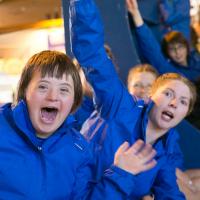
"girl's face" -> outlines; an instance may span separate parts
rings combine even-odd
[[[190,90],[189,90],[188,86],[183,83],[182,81],[176,80],[169,80],[159,87],[154,94],[153,94],[151,99],[155,102],[155,104],[151,110],[149,116],[149,122],[150,122],[152,126],[158,130],[166,132],[171,128],[177,125],[187,114],[188,113],[191,96]]]
[[[187,53],[187,48],[184,44],[178,43],[174,44],[169,44],[168,49],[168,53],[171,59],[177,63],[184,66],[187,66],[187,57],[188,51]]]
[[[26,100],[31,121],[36,131],[38,137],[45,138],[49,136],[55,132],[62,124],[70,112],[74,102],[74,86],[72,78],[70,75],[67,78],[65,74],[60,80],[54,77],[50,77],[46,76],[42,79],[40,73],[35,73],[26,90]]]
[[[135,96],[140,99],[143,99],[144,101],[148,101],[149,97],[149,93],[152,85],[156,78],[156,77],[153,73],[149,72],[135,72],[133,76],[129,83],[128,84],[128,89],[130,93],[131,94]]]

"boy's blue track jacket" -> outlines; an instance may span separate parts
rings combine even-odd
[[[98,10],[92,0],[70,0],[70,18],[72,49],[81,66],[84,66],[86,74],[95,92],[96,104],[98,108],[98,112],[94,112],[84,126],[82,131],[86,130],[85,133],[88,139],[96,143],[96,169],[94,172],[98,180],[106,168],[113,162],[114,154],[119,146],[125,141],[133,144],[139,137],[145,141],[145,132],[148,120],[148,113],[153,105],[153,101],[148,105],[144,105],[143,101],[136,102],[119,79],[115,71],[113,64],[107,56],[104,47],[103,29]],[[126,199],[139,199],[143,196],[152,192],[154,193],[156,199],[171,199],[178,200],[185,199],[182,193],[180,192],[176,183],[175,168],[182,166],[182,156],[177,141],[178,137],[175,131],[172,129],[153,145],[157,152],[156,158],[157,164],[154,168],[150,170],[135,176],[135,183],[136,187],[132,188],[132,194]]]
[[[131,188],[135,186],[134,176],[112,165],[104,174],[100,182],[98,183],[92,180],[93,161],[92,148],[79,132],[73,128],[73,119],[69,116],[60,128],[48,138],[43,141],[37,138],[29,117],[27,107],[24,101],[21,101],[16,107],[12,108],[10,103],[0,109],[0,199],[5,200],[58,200],[103,199],[116,199],[122,200],[131,194]]]

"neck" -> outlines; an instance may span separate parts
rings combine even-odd
[[[168,130],[164,130],[159,128],[159,127],[154,126],[152,122],[149,120],[146,131],[146,143],[153,144],[155,143],[157,139],[158,139],[167,133]]]

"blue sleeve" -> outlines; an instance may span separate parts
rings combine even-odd
[[[169,26],[172,26],[178,23],[179,23],[185,19],[191,18],[190,17],[189,11],[190,9],[190,4],[189,0],[175,0],[171,1],[167,0],[160,0],[159,6],[160,8],[160,10],[163,20],[164,23]],[[188,28],[189,30],[189,27]]]
[[[184,163],[183,165],[184,161],[183,158],[183,154],[178,143],[177,143],[174,148],[175,152],[173,154],[169,154],[170,162],[171,165],[174,165],[175,168],[179,168],[183,170],[184,170]]]
[[[126,88],[123,84],[119,79],[113,64],[109,58],[108,58],[104,48],[104,32],[98,9],[92,0],[80,0],[76,1],[70,1],[70,13],[71,37],[72,50],[75,56],[79,62],[83,67],[87,77],[93,88],[95,93],[95,104],[102,117],[107,118],[105,119],[116,117],[116,114],[121,110],[125,108],[130,109],[130,104],[134,106],[132,96],[128,92]]]
[[[84,159],[83,163],[80,167],[78,171],[76,171],[76,182],[73,188],[70,199],[73,200],[86,200],[101,199],[108,200],[112,199],[119,200],[128,199],[128,197],[131,193],[133,187],[134,189],[135,185],[135,177],[131,174],[115,166],[111,166],[108,170],[107,169],[101,179],[98,182],[94,180],[92,180],[92,172],[94,163],[93,162],[93,158],[92,160],[87,154],[88,158]]]
[[[180,191],[176,182],[176,175],[175,171],[177,167],[183,169],[183,155],[178,143],[179,137],[177,130],[172,130],[167,139],[166,144],[166,151],[167,149],[165,161],[162,165],[156,177],[155,182],[153,186],[153,192],[155,195],[155,199],[163,200],[164,199],[177,200],[181,200],[185,199],[183,194]]]
[[[176,182],[175,167],[172,163],[172,165],[169,164],[172,162],[168,161],[170,162],[166,165],[161,169],[160,169],[157,175],[155,182],[153,186],[153,192],[155,196],[155,199],[162,200],[166,199],[175,200],[185,200],[185,198],[182,192],[181,193]]]
[[[173,65],[168,62],[168,61],[164,56],[161,50],[160,44],[158,42],[151,31],[147,26],[148,25],[143,24],[143,25],[136,28],[136,32],[138,44],[141,50],[142,55],[143,55],[148,62],[157,69],[160,74],[171,72],[180,73]]]
[[[86,121],[95,109],[93,102],[93,100],[89,97],[85,96],[84,95],[83,100],[80,106],[73,115],[76,120],[76,122],[74,127],[78,130],[80,131],[84,122]]]
[[[92,0],[70,0],[70,24],[72,48],[74,54],[80,65],[84,67],[87,76],[95,92],[96,105],[101,108],[100,112],[102,112],[105,117],[110,118],[114,117],[120,108],[127,105],[129,101],[133,102],[132,96],[128,94],[126,87],[122,84],[117,75],[114,67],[107,55],[104,48],[104,38],[102,23],[97,8]],[[114,166],[107,170],[99,182],[92,182],[88,183],[87,180],[91,180],[92,172],[95,168],[95,166],[86,163],[77,173],[77,177],[76,181],[75,190],[72,195],[73,199],[82,199],[84,193],[85,195],[84,199],[126,199],[134,187],[134,176]]]

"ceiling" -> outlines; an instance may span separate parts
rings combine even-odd
[[[36,23],[40,21],[49,19],[60,18],[61,16],[61,0],[0,0],[0,33],[9,32],[16,29],[16,27],[21,28],[19,27],[24,27],[24,25],[28,25]]]

